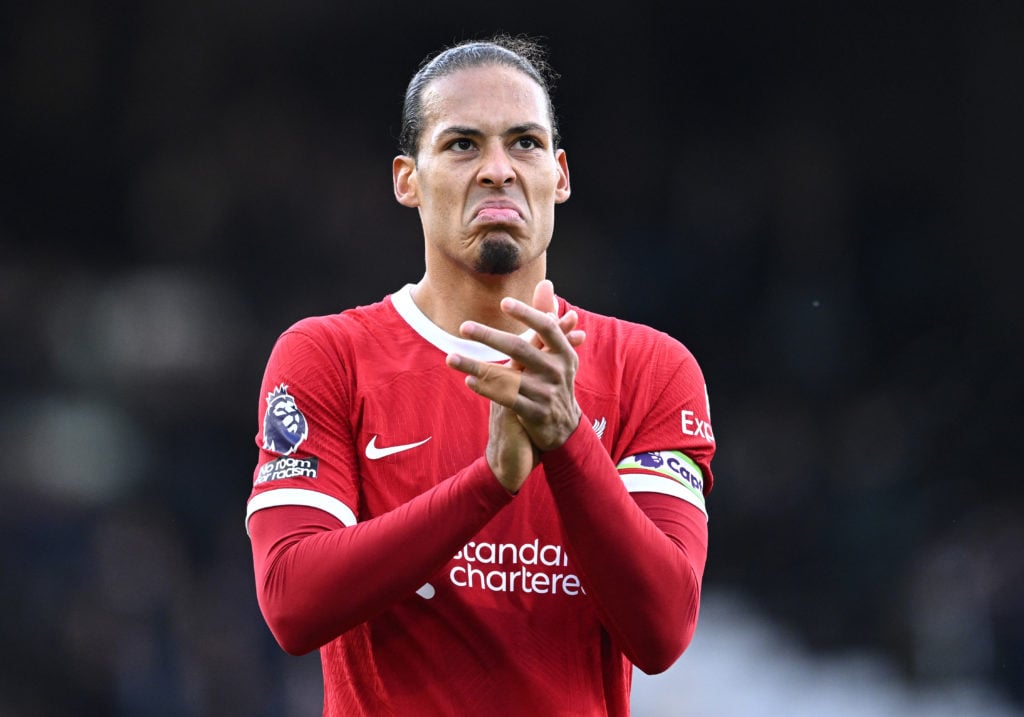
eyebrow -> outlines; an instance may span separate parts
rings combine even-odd
[[[510,127],[503,132],[501,136],[510,136],[531,133],[543,133],[546,137],[550,133],[545,126],[538,123],[530,122]],[[442,139],[448,136],[454,136],[481,137],[485,135],[481,130],[472,127],[456,125],[444,128],[437,135],[437,139]]]

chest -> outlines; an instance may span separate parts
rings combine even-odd
[[[407,368],[357,386],[352,426],[360,481],[360,518],[364,519],[394,509],[460,471],[484,454],[488,439],[489,402],[466,387],[463,375],[438,362],[429,366],[425,362],[418,368]],[[587,430],[594,430],[613,459],[621,411],[617,391],[582,372],[577,378],[577,399],[583,411]]]
[[[352,428],[357,455],[362,519],[393,509],[432,487],[482,455],[487,441],[487,402],[469,391],[455,372],[443,366],[400,371],[374,382],[357,386]]]

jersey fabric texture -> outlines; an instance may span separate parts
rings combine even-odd
[[[487,443],[489,402],[466,388],[463,375],[444,365],[447,352],[489,361],[508,360],[490,348],[446,334],[418,311],[408,286],[377,304],[301,321],[280,336],[265,371],[256,441],[260,451],[246,517],[269,508],[288,506],[319,510],[346,527],[398,510],[451,476],[478,482],[476,502],[494,514],[432,574],[383,611],[368,610],[366,618],[321,646],[326,714],[627,714],[631,664],[602,627],[600,610],[588,597],[586,578],[577,573],[543,464],[537,467],[514,500],[499,487],[482,458]],[[713,481],[710,464],[715,448],[704,379],[692,354],[676,340],[651,328],[575,308],[559,298],[559,316],[574,308],[588,340],[581,346],[574,391],[584,415],[579,430],[594,434],[571,439],[577,445],[585,439],[607,452],[629,492],[666,496],[703,510]],[[396,544],[377,554],[364,579],[374,580],[404,566],[406,548]]]

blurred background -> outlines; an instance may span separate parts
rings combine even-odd
[[[819,3],[692,2],[589,6],[207,0],[160,2],[36,0],[0,10],[3,191],[0,200],[1,537],[0,715],[307,715],[320,713],[318,657],[290,658],[277,648],[258,613],[243,515],[252,480],[262,369],[276,335],[301,317],[369,303],[422,275],[422,247],[417,215],[393,201],[390,174],[404,86],[422,58],[445,44],[499,30],[544,36],[561,79],[555,92],[573,183],[573,198],[559,210],[549,272],[559,293],[587,308],[650,324],[681,339],[700,360],[708,381],[718,444],[702,622],[693,646],[667,675],[636,678],[636,715],[1024,715],[1024,493],[1020,455],[1024,297],[1021,285],[1024,10],[1016,0]]]

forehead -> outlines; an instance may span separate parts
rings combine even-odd
[[[448,126],[460,126],[499,131],[509,127],[532,123],[551,129],[547,98],[543,89],[529,76],[514,68],[497,65],[461,69],[431,82],[423,92],[424,134],[428,137]]]

